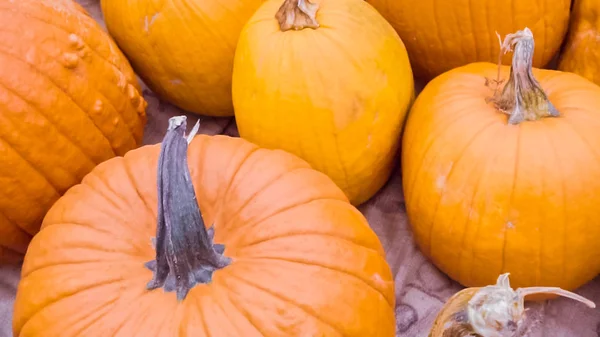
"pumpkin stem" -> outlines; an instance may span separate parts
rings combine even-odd
[[[305,28],[310,28],[315,29],[319,27],[319,24],[316,19],[316,14],[320,5],[312,3],[308,0],[285,0],[277,12],[275,16],[279,24],[281,31],[286,31],[292,29],[297,30],[301,30]]]
[[[514,333],[520,328],[525,316],[524,302],[527,295],[541,293],[550,293],[570,298],[582,302],[591,308],[595,308],[595,304],[591,301],[581,296],[560,288],[550,287],[539,287],[512,289],[509,280],[509,272],[499,276],[495,285],[487,286],[482,288],[475,293],[468,303],[467,312],[468,320],[473,328],[474,332],[484,336],[506,336],[508,331]]]
[[[206,229],[197,201],[187,162],[187,153],[188,143],[197,132],[199,124],[196,125],[186,140],[185,136],[186,124],[186,116],[177,116],[169,119],[168,129],[161,145],[161,150],[158,162],[158,173],[157,177],[158,199],[157,232],[155,241],[156,259],[145,263],[146,267],[153,271],[153,278],[147,285],[147,289],[151,290],[161,287],[168,292],[176,291],[178,301],[183,300],[189,291],[198,283],[205,284],[211,282],[214,271],[225,267],[230,264],[231,260],[223,255],[224,249],[223,245],[213,243],[214,233],[214,227]]]
[[[539,83],[535,78],[532,71],[532,67],[534,48],[534,40],[533,35],[530,29],[526,27],[522,30],[507,35],[501,45],[501,53],[506,53],[514,49],[509,79],[501,92],[495,92],[493,97],[490,99],[495,105],[497,109],[510,115],[508,122],[510,124],[518,124],[525,120],[537,120],[544,117],[558,117],[560,114],[550,101]]]

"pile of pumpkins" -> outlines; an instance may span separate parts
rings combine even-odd
[[[13,322],[14,336],[395,336],[395,284],[380,241],[356,207],[371,199],[394,173],[402,176],[406,209],[418,247],[437,267],[462,285],[475,288],[495,283],[498,289],[509,290],[507,272],[516,287],[551,286],[573,291],[600,274],[600,132],[600,1],[572,0],[485,0],[463,7],[450,0],[424,2],[375,0],[100,0],[106,31],[74,0],[0,0],[0,137],[0,263],[23,263]],[[156,95],[182,109],[204,116],[235,116],[241,138],[187,134],[185,117],[172,118],[162,144],[142,146],[147,106],[137,74]],[[428,83],[417,96],[414,78]],[[544,69],[557,57],[558,70]],[[497,320],[504,327],[512,322]]]

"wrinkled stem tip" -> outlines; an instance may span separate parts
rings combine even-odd
[[[320,26],[316,19],[316,14],[320,5],[312,3],[308,0],[285,0],[277,12],[275,16],[279,24],[281,31],[286,31],[291,29],[296,30],[301,30],[305,28],[309,28],[316,29]]]
[[[495,84],[493,96],[485,101],[492,101],[496,108],[501,111],[509,115],[508,124],[518,124],[526,120],[532,121],[547,117],[558,117],[560,114],[550,101],[540,84],[535,78],[533,74],[533,57],[535,44],[532,31],[526,26],[524,29],[507,35],[503,42],[499,36],[500,50],[498,60],[498,68],[497,79],[494,81],[486,80],[486,85]],[[502,80],[500,80],[502,55],[514,49],[509,78],[501,92],[497,89]]]

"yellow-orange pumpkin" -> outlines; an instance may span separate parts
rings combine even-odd
[[[567,30],[571,0],[482,0],[470,1],[448,0],[419,1],[409,0],[367,0],[392,24],[406,45],[414,72],[417,76],[429,79],[456,67],[479,61],[496,62],[499,53],[497,33],[504,35],[527,26],[532,30],[536,37],[534,67],[542,67],[548,64],[558,51]],[[509,55],[503,58],[503,64],[510,64]]]
[[[492,87],[499,71],[493,63],[476,63],[454,69],[432,80],[418,97],[409,115],[403,141],[402,168],[407,212],[418,246],[440,269],[465,286],[482,286],[493,283],[499,274],[509,272],[515,286],[556,286],[572,291],[600,273],[600,214],[597,209],[600,201],[600,87],[575,74],[550,70],[531,69],[533,38],[530,30],[526,29],[506,38],[503,50],[508,50],[511,43],[516,43],[512,67],[501,66],[500,77],[507,83],[495,93]]]
[[[76,184],[99,163],[117,155],[122,155],[141,144],[146,115],[145,110],[146,103],[141,95],[141,89],[128,62],[111,39],[82,7],[70,0],[0,0],[0,21],[3,27],[0,36],[0,262],[20,261],[32,236],[36,233],[47,210],[67,189]]]
[[[582,76],[600,85],[600,1],[594,0],[575,0],[572,13],[569,33],[559,64],[559,70],[573,72]]]
[[[231,97],[231,81],[234,53],[240,30],[263,0],[178,0],[174,1],[154,0],[101,0],[101,7],[108,30],[129,59],[136,72],[150,88],[162,98],[181,108],[198,114],[214,116],[230,116],[234,114]]]
[[[193,138],[188,148],[184,137],[185,119],[174,117],[162,144],[143,147],[99,165],[78,185],[69,190],[50,210],[39,233],[32,242],[25,259],[15,304],[13,328],[15,337],[166,337],[304,337],[308,336],[393,337],[395,331],[393,278],[380,242],[362,214],[348,202],[342,191],[326,176],[290,153],[262,149],[240,138],[201,135]]]
[[[233,94],[236,119],[241,137],[267,148],[280,148],[295,154],[306,160],[315,168],[329,175],[345,192],[353,204],[359,204],[370,198],[389,178],[406,114],[414,94],[412,73],[404,45],[392,28],[369,4],[360,0],[323,0],[312,3],[304,0],[270,0],[257,10],[242,31],[234,59]]]

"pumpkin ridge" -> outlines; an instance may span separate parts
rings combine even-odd
[[[361,282],[369,288],[373,290],[379,294],[389,304],[390,308],[394,309],[394,303],[395,299],[393,299],[386,295],[371,282],[359,276],[339,268],[335,268],[329,265],[320,263],[315,263],[289,258],[281,258],[269,256],[270,257],[252,257],[236,258],[240,262],[244,260],[248,261],[253,260],[274,260],[284,262],[313,266],[315,266],[339,273],[351,278],[355,279]],[[386,259],[376,251],[370,248],[359,246],[370,250],[374,251],[379,258]],[[345,241],[350,241],[343,238],[338,238]]]
[[[224,189],[223,196],[227,196],[235,181],[235,179],[243,166],[244,166],[247,159],[253,154],[259,150],[259,148],[255,146],[254,148],[248,151],[247,152],[240,160],[237,167],[236,166],[235,171],[231,174],[229,182],[227,187]],[[235,151],[239,151],[239,148],[238,150]]]
[[[12,219],[1,209],[0,210],[0,219],[4,218],[5,219],[9,226],[11,226],[14,231],[17,231],[30,240],[34,235],[25,230],[25,228],[21,227],[17,222]],[[5,248],[16,253],[18,253],[21,255],[25,254],[26,250],[26,248],[22,251],[20,251],[16,248],[9,247],[14,243],[6,243],[8,244],[4,244],[0,245],[0,249]]]
[[[204,12],[200,6],[194,6],[198,3],[193,1],[171,0],[167,0],[171,3],[171,7],[174,8],[182,17],[180,8],[185,8],[187,13],[191,15],[198,15],[198,18],[204,23],[213,23],[213,20],[208,20]],[[217,30],[207,30],[207,32],[210,32],[213,37],[215,37],[214,41],[226,42],[227,40],[225,37],[217,33]],[[235,45],[224,44],[233,51],[235,50]],[[179,6],[174,4],[179,1]],[[217,4],[221,4],[224,2],[217,2]],[[225,5],[221,7],[226,8]],[[189,28],[188,30],[193,33]],[[232,12],[229,9],[228,12]]]
[[[103,56],[81,37],[82,44],[101,60],[120,75],[126,80],[126,85],[130,85],[134,87],[138,95],[141,95],[139,84],[129,79],[127,75],[113,62],[110,59]],[[140,142],[135,135],[134,128],[130,122],[132,120],[125,118],[124,111],[120,113],[120,110],[115,107],[111,100],[107,99],[103,92],[97,91],[104,98],[103,103],[108,102],[115,112],[116,115],[120,116],[124,123],[128,127],[133,139],[136,144]],[[32,18],[41,23],[44,23],[52,28],[60,30],[67,34],[71,34],[71,32],[53,22],[50,22],[34,15],[30,16],[27,16],[28,19]],[[138,121],[143,118],[137,112],[138,108],[127,98],[127,104],[134,108],[132,114]],[[111,52],[114,52],[113,56],[124,58],[120,54],[113,51],[111,46]],[[0,31],[4,31],[11,32],[5,29],[0,29]],[[46,52],[45,54],[50,60],[51,58]],[[4,9],[8,9],[0,7],[0,10]],[[92,121],[94,120],[89,116]]]
[[[354,241],[349,238],[322,232],[289,232],[289,234],[284,234],[270,237],[246,244],[247,245],[236,245],[236,249],[244,249],[272,240],[285,237],[296,236],[309,235],[330,237],[346,241],[355,245],[358,247],[377,252],[378,255],[382,256],[376,248],[370,247],[364,244]],[[326,200],[341,201],[336,199],[319,199],[315,201]],[[305,203],[301,205],[306,205]]]
[[[243,318],[262,336],[265,336],[262,329],[259,328],[257,323],[252,319],[251,313],[247,310],[239,303],[244,296],[238,292],[234,291],[235,287],[232,287],[227,283],[232,281],[228,279],[227,281],[222,281],[223,285],[215,288],[219,288],[227,286],[222,292],[224,297],[226,297],[233,308],[238,311]],[[222,272],[232,274],[232,273],[224,269]],[[237,298],[231,298],[233,293]],[[221,308],[223,306],[220,304]]]
[[[465,151],[477,140],[479,136],[489,129],[493,124],[497,123],[496,118],[490,117],[491,122],[486,124],[478,131],[473,133],[470,140],[466,142],[465,147],[462,151],[461,157],[463,156]],[[431,242],[433,235],[432,229],[433,230],[435,219],[435,215],[431,220],[432,222],[429,233],[429,240],[425,240],[430,242],[426,250],[426,255],[431,256]],[[420,165],[424,165],[426,157],[431,157],[432,154],[429,154],[430,147],[424,154],[422,161],[420,161]],[[448,128],[441,130],[440,134],[446,132],[446,130],[450,129],[450,125],[446,127]],[[418,204],[420,204],[422,198],[419,198],[414,201]],[[418,174],[414,177],[415,183],[418,179]],[[439,207],[439,201],[440,201],[443,196],[440,196],[440,200],[439,199],[436,208]],[[431,142],[432,146],[435,142],[435,138],[431,137],[434,139]],[[457,165],[455,161],[451,169]],[[415,172],[423,172],[420,168]],[[451,146],[453,144],[447,144],[447,146]],[[446,181],[447,179],[448,173],[446,176]],[[438,212],[436,210],[434,214]]]
[[[319,314],[309,309],[293,300],[289,297],[275,292],[254,282],[239,276],[238,273],[229,272],[230,278],[236,279],[241,282],[265,293],[267,293],[281,301],[292,304],[295,307],[306,313],[306,314],[314,319],[319,322],[326,325],[336,332],[341,336],[344,336],[339,327],[333,325],[329,322],[324,321]],[[237,296],[243,297],[243,295],[239,295]],[[257,330],[261,331],[260,329]]]
[[[107,103],[112,109],[113,114],[118,116],[124,123],[126,125],[132,140],[136,145],[139,141],[135,135],[134,129],[127,118],[125,118],[124,112],[122,112],[114,106],[114,104],[105,94],[100,91],[96,89],[95,91],[103,99],[101,100],[103,104]],[[61,66],[62,65],[58,60],[54,58],[42,49],[38,48],[37,50],[44,54],[47,59],[51,59]],[[88,111],[81,108],[86,114],[89,120],[96,125],[96,123]],[[0,49],[0,53],[7,55],[11,55],[17,58],[17,56],[12,54],[8,52],[4,49]],[[66,94],[68,93],[53,82],[55,81],[51,81],[54,85],[60,89]],[[8,30],[4,29],[0,29],[0,32],[13,32]],[[111,145],[110,145],[116,155],[116,149]],[[108,141],[108,139],[101,129],[99,129],[105,137]],[[26,61],[22,61],[28,65],[33,65]],[[127,104],[131,104],[131,100],[127,99]],[[140,117],[135,112],[134,114],[139,119]],[[42,73],[38,68],[38,73]],[[73,99],[74,103],[76,101]],[[76,104],[80,106],[77,102]]]
[[[24,61],[0,48],[0,53],[8,56],[26,65],[51,83],[70,101],[89,119],[89,113],[77,102],[62,88],[55,83],[54,80],[45,74],[36,67],[28,62]],[[75,147],[94,165],[99,164],[92,159],[83,149],[67,136],[68,133],[58,128],[56,124],[48,118],[48,115],[43,114],[40,109],[29,102],[30,101],[11,88],[8,88],[4,83],[0,82],[2,86],[20,98],[29,105],[37,110],[40,115],[44,116],[47,121],[51,124]],[[117,155],[114,150],[110,141],[93,120],[91,120],[92,124],[106,142],[106,145],[110,148],[113,155]]]
[[[554,153],[555,159],[555,164],[553,167],[557,169],[560,173],[561,179],[561,190],[563,209],[566,209],[568,202],[566,182],[567,181],[565,171],[562,166],[562,162],[554,138],[548,135],[549,141]],[[562,257],[566,256],[568,237],[568,231],[564,229],[564,231],[560,237],[562,237]],[[564,284],[567,276],[566,265],[567,261],[563,258],[562,262],[560,264],[562,268],[559,272],[562,276],[560,281]],[[562,228],[568,228],[568,216],[567,212],[563,212],[563,222],[564,224]]]
[[[132,183],[134,189],[138,197],[144,205],[149,214],[154,214],[153,210],[147,202],[146,198],[143,197],[140,192],[137,185],[131,170],[131,168],[128,159],[127,161],[128,156],[123,156],[125,157],[121,157],[121,161],[123,168],[124,171],[129,179]]]
[[[470,111],[466,110],[463,113],[451,119],[451,121],[445,125],[445,128],[441,128],[437,130],[436,134],[429,137],[429,141],[426,147],[423,151],[423,156],[418,163],[420,163],[415,172],[421,172],[422,165],[424,165],[424,160],[428,155],[431,148],[436,143],[436,139],[440,138],[440,136],[448,130],[455,124],[459,124],[462,120],[462,119],[470,117]],[[416,175],[412,178],[412,182],[406,183],[406,191],[411,192],[414,190],[415,184],[418,179],[418,175]],[[406,149],[408,144],[401,145]],[[409,120],[407,124],[411,122]]]
[[[447,182],[450,180],[451,174],[465,156],[465,153],[477,142],[481,142],[481,136],[484,136],[489,133],[491,127],[496,123],[496,118],[489,118],[494,120],[486,125],[480,130],[474,133],[471,139],[467,141],[463,149],[457,155],[449,171],[445,176],[444,180]],[[428,252],[428,256],[433,256],[433,248],[436,246],[433,244],[434,238],[435,226],[438,221],[436,221],[439,207],[445,195],[448,184],[446,183],[443,189],[440,193],[440,196],[436,203],[432,213],[432,223],[430,233]],[[490,164],[489,163],[495,159],[495,156],[491,156],[487,159],[485,164],[481,166],[482,177],[486,174]],[[473,197],[472,201],[475,200],[476,194]],[[474,188],[474,190],[478,190],[478,188]],[[500,133],[497,130],[496,133]]]
[[[44,23],[52,27],[62,31],[66,33],[67,35],[71,33],[70,31],[63,27],[60,20],[56,22],[52,22],[44,19],[38,16],[33,13],[28,13],[27,19],[33,19],[41,23]],[[86,47],[87,46],[89,50],[96,54],[99,58],[105,61],[115,69],[127,79],[128,77],[118,65],[110,60],[110,57],[107,58],[103,56],[94,48],[82,38],[82,41]],[[85,11],[86,17],[93,21],[86,22],[86,26],[90,26],[96,24],[95,20]],[[137,89],[139,89],[139,84],[134,81],[130,82],[128,78],[128,84],[132,84]],[[10,9],[7,7],[0,7],[0,11],[9,11]],[[123,58],[123,56],[115,52],[116,57]],[[13,12],[11,11],[11,15],[20,14],[17,12]]]
[[[261,219],[250,223],[245,223],[243,227],[240,228],[247,228],[251,226],[259,226],[262,222],[271,217],[275,216],[293,209],[297,207],[301,206],[318,201],[325,200],[334,200],[339,201],[339,199],[327,198],[322,198],[316,197],[318,198],[312,198],[309,200],[305,201],[282,208],[276,211],[265,216]],[[241,246],[238,248],[243,248],[246,246]]]
[[[287,174],[304,168],[297,168],[290,171],[283,171],[278,175],[271,180],[254,193],[242,203],[238,209],[230,214],[229,221],[222,225],[226,227],[230,222],[235,220],[235,219],[241,212],[245,210],[245,207],[253,201],[255,197],[265,190],[267,188],[282,178]],[[249,156],[243,161],[246,162],[250,156]],[[231,185],[235,181],[232,178]]]
[[[58,197],[62,194],[60,189],[56,186],[54,182],[50,181],[49,177],[45,175],[45,172],[42,172],[40,168],[39,168],[32,162],[30,158],[26,158],[24,154],[17,150],[15,144],[11,144],[7,139],[3,138],[2,141],[13,150],[13,152],[19,156],[28,166],[36,172],[43,178],[53,190]],[[4,86],[5,85],[0,81],[0,88],[2,87],[19,97],[22,97],[10,89]],[[14,125],[14,124],[11,120],[11,124]],[[51,122],[48,123],[52,124]],[[74,143],[71,144],[75,145]]]
[[[51,299],[37,305],[36,304],[37,309],[29,312],[29,318],[25,322],[21,322],[16,320],[14,321],[13,326],[21,328],[18,330],[24,330],[29,322],[35,321],[36,316],[40,315],[45,310],[49,310],[51,306],[61,302],[62,301],[68,299],[75,294],[80,293],[84,291],[109,285],[120,282],[124,282],[124,280],[119,278],[115,274],[115,279],[103,280],[97,280],[97,282],[70,292],[62,293],[58,294],[54,294]]]

